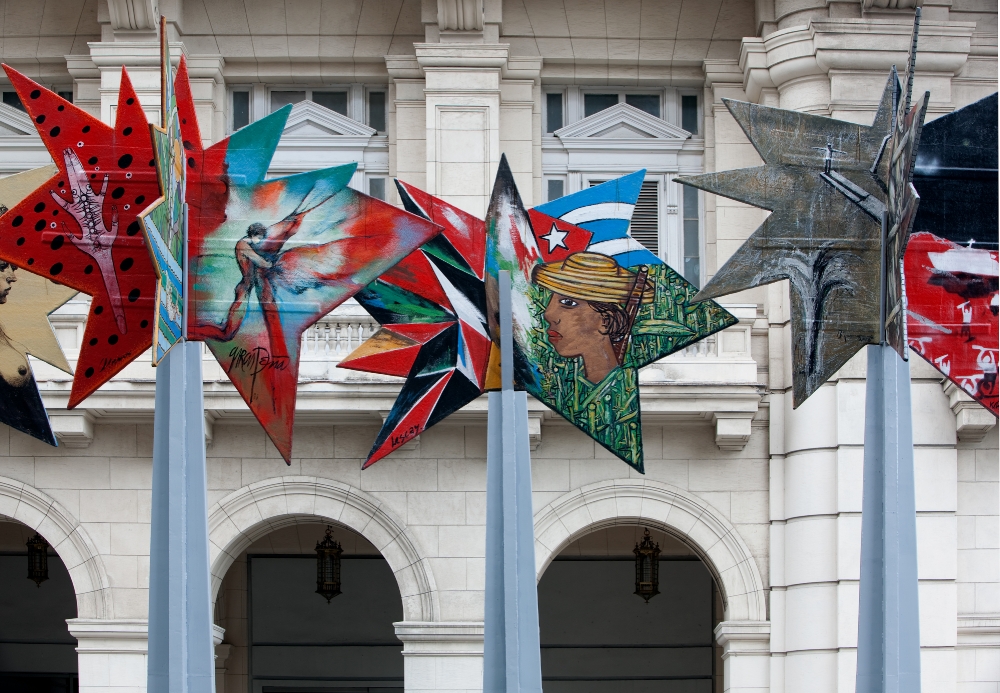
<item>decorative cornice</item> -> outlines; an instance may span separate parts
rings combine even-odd
[[[322,136],[354,137],[363,139],[362,147],[372,137],[377,134],[376,130],[366,125],[311,101],[303,101],[294,105],[289,116],[282,134],[282,141],[299,137],[297,132],[304,129],[310,124],[325,131]]]
[[[34,124],[29,116],[24,112],[5,103],[0,103],[0,126],[15,131],[15,135],[4,134],[0,136],[31,136],[38,140],[39,145],[41,145],[41,141],[37,134]]]
[[[653,139],[684,140],[690,138],[692,134],[679,127],[625,103],[620,103],[558,130],[553,133],[558,138],[563,141],[582,138],[599,138],[621,127],[635,132],[634,139]],[[622,139],[633,139],[633,138],[610,138],[616,142]]]

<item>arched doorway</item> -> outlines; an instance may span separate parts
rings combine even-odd
[[[329,602],[316,592],[316,543],[323,538],[327,525],[310,520],[286,525],[255,539],[230,565],[220,586],[215,609],[216,623],[226,629],[223,647],[229,645],[224,674],[217,679],[219,693],[293,693],[305,691],[328,693],[401,693],[403,689],[402,643],[395,637],[393,623],[404,619],[402,602],[394,573],[381,553],[363,536],[341,525],[333,525],[333,536],[341,545],[341,593]]]
[[[539,581],[539,610],[541,635],[543,684],[545,693],[594,693],[607,691],[645,693],[708,693],[723,689],[721,650],[715,643],[713,630],[722,618],[724,604],[711,572],[695,552],[678,538],[649,526],[651,539],[660,546],[659,591],[648,603],[635,594],[635,546],[642,538],[644,526],[636,524],[601,528],[577,538],[552,559]]]
[[[77,641],[70,634],[65,620],[77,617],[77,599],[70,576],[63,562],[50,546],[48,550],[48,579],[38,584],[28,578],[28,554],[26,543],[36,532],[17,521],[0,521],[0,689],[6,693],[75,693],[78,689]]]

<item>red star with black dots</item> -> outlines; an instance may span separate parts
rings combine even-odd
[[[3,66],[58,169],[58,173],[0,218],[0,259],[93,297],[79,356],[68,406],[76,406],[151,346],[156,278],[137,215],[160,196],[148,123],[124,67],[122,73],[115,126],[109,126],[8,66]]]

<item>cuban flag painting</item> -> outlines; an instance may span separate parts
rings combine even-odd
[[[632,267],[640,265],[662,264],[661,260],[632,237],[629,233],[630,222],[646,171],[643,169],[627,175],[563,197],[535,207],[535,211],[587,230],[593,234],[586,250],[612,257],[621,267]]]

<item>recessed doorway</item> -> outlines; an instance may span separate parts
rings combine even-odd
[[[539,583],[539,601],[543,686],[545,693],[708,693],[722,692],[721,649],[715,645],[713,631],[723,614],[722,600],[709,569],[684,542],[650,526],[651,540],[659,544],[659,593],[648,601],[634,594],[636,573],[634,547],[642,538],[644,526],[618,526],[589,533],[566,547],[547,568]]]

